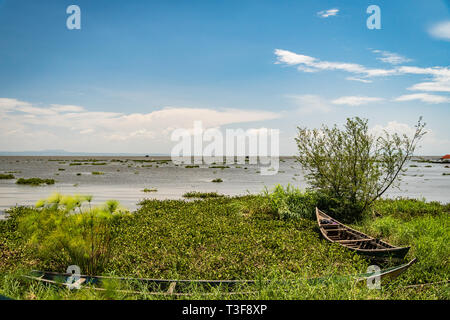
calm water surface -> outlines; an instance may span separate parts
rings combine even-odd
[[[211,168],[207,165],[200,165],[200,168],[187,168],[168,162],[162,162],[162,157],[147,158],[143,157],[95,157],[96,162],[92,162],[93,157],[0,157],[0,173],[11,172],[17,178],[28,178],[35,177],[56,179],[55,185],[34,187],[17,185],[14,180],[0,180],[0,216],[7,209],[16,205],[32,205],[39,199],[44,198],[53,192],[59,192],[65,194],[90,194],[94,196],[94,202],[100,203],[110,199],[118,199],[124,207],[135,210],[139,201],[145,198],[168,199],[181,199],[184,192],[191,191],[215,191],[228,195],[241,195],[249,193],[259,193],[266,187],[271,188],[278,184],[286,185],[290,183],[295,186],[304,189],[306,185],[300,166],[293,158],[281,158],[279,173],[271,176],[261,176],[257,165],[229,165],[230,168],[223,169]],[[401,197],[424,198],[444,202],[450,202],[450,176],[444,176],[443,173],[450,173],[450,169],[444,164],[434,164],[413,162],[408,164],[408,171],[402,176],[401,188],[388,190],[387,197]],[[158,192],[144,193],[143,188],[156,188]],[[211,183],[214,178],[221,178],[223,183]],[[94,171],[102,172],[102,175],[92,175]],[[412,164],[419,167],[409,167]]]

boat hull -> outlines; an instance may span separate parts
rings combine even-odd
[[[353,229],[343,224],[316,208],[316,215],[319,228],[322,235],[331,242],[339,244],[359,254],[375,258],[384,259],[394,258],[395,259],[403,259],[409,250],[409,247],[397,247],[379,239],[373,238],[359,231]]]

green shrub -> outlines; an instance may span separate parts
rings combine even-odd
[[[15,179],[15,176],[12,174],[0,174],[0,180],[13,179]]]
[[[334,216],[339,219],[344,219],[349,221],[360,219],[368,208],[391,187],[399,185],[399,175],[404,169],[405,164],[411,157],[418,143],[425,133],[424,128],[425,124],[419,119],[413,136],[400,135],[396,133],[391,134],[386,131],[380,136],[376,136],[370,133],[367,119],[356,118],[347,118],[345,126],[341,129],[336,126],[330,127],[324,125],[319,129],[298,128],[298,133],[296,141],[299,153],[298,160],[306,172],[305,177],[310,186],[326,196],[334,203],[331,208]]]
[[[211,198],[224,197],[224,195],[219,194],[216,192],[202,192],[193,191],[185,193],[183,195],[184,198]]]
[[[313,191],[307,191],[303,192],[289,184],[285,188],[281,185],[277,185],[271,192],[266,188],[264,195],[268,197],[274,211],[278,213],[278,217],[281,219],[296,218],[315,219],[315,209],[318,205],[322,209],[327,209],[320,203],[323,203],[318,193]]]
[[[19,218],[18,229],[34,250],[40,259],[54,261],[62,266],[76,265],[80,267],[83,273],[96,274],[102,270],[110,257],[110,246],[113,236],[110,225],[127,210],[121,208],[117,201],[111,200],[101,206],[91,207],[92,196],[69,196],[56,193],[44,200],[36,202],[36,209]]]
[[[52,185],[56,182],[55,181],[54,179],[50,179],[32,178],[27,179],[23,178],[19,178],[16,182],[17,184],[26,185],[38,186],[43,184]]]

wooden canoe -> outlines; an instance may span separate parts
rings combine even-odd
[[[384,241],[369,236],[359,231],[353,229],[332,218],[317,208],[316,209],[316,216],[320,231],[325,238],[331,242],[339,244],[349,249],[361,254],[378,258],[394,258],[403,259],[410,247],[396,247]]]

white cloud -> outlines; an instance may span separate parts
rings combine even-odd
[[[389,69],[373,68],[368,68],[362,65],[353,63],[338,62],[322,61],[316,58],[309,56],[295,53],[287,50],[275,49],[274,53],[277,59],[276,64],[283,64],[296,67],[298,71],[305,72],[332,71],[343,71],[357,75],[357,77],[347,77],[347,80],[359,81],[363,82],[368,81],[367,78],[384,76],[405,75],[409,74],[429,76],[429,81],[418,83],[408,88],[408,90],[446,92],[450,92],[450,68],[441,66],[429,67],[424,68],[415,66],[397,66]]]
[[[130,113],[98,112],[88,111],[81,106],[61,105],[51,105],[46,108],[33,106],[29,103],[23,103],[1,99],[2,107],[7,105],[8,109],[0,118],[0,150],[11,150],[61,149],[95,152],[158,152],[157,149],[167,152],[170,144],[170,134],[173,129],[180,128],[191,128],[196,120],[202,121],[204,128],[217,127],[233,124],[249,123],[274,119],[280,117],[279,113],[257,110],[224,109],[220,110],[210,109],[169,107],[147,113]]]
[[[287,97],[293,100],[295,104],[299,107],[298,110],[301,113],[308,114],[316,112],[323,113],[329,113],[332,109],[327,100],[324,99],[317,95],[289,95]]]
[[[392,134],[396,133],[401,135],[405,134],[410,137],[412,137],[413,136],[415,132],[415,128],[404,123],[400,123],[396,121],[390,121],[387,125],[383,126],[383,125],[378,124],[373,127],[369,129],[369,133],[374,135],[377,136],[383,135],[384,131],[389,132],[387,133]]]
[[[426,133],[421,141],[420,140],[418,146],[416,149],[415,154],[428,155],[439,155],[447,153],[450,148],[450,140],[446,139],[441,139],[437,138],[436,133],[432,129],[425,127]],[[376,136],[379,136],[383,134],[384,130],[391,134],[396,133],[401,135],[406,134],[409,138],[413,137],[416,128],[407,124],[396,121],[391,121],[386,125],[382,125],[378,124],[368,130],[370,133]]]
[[[332,101],[333,104],[342,105],[357,106],[367,104],[372,102],[376,102],[384,100],[383,98],[376,97],[356,96],[345,96],[336,99]]]
[[[389,70],[383,69],[373,69],[367,68],[359,64],[352,63],[338,62],[322,61],[316,58],[281,49],[275,49],[274,53],[277,57],[276,64],[285,64],[291,66],[297,66],[298,71],[303,71],[307,70],[308,72],[321,71],[344,71],[365,76],[381,76],[390,75],[397,72],[393,69]]]
[[[412,59],[407,58],[398,54],[387,51],[377,50],[372,50],[372,52],[381,55],[381,57],[377,57],[377,59],[383,62],[391,64],[396,65],[412,61]]]
[[[423,102],[430,103],[441,103],[450,102],[450,98],[444,96],[428,94],[426,93],[419,93],[415,94],[403,95],[396,98],[395,101],[406,101],[419,100]]]
[[[450,41],[450,21],[444,21],[438,23],[434,25],[428,30],[431,36],[435,37],[434,38]]]
[[[85,110],[84,108],[80,106],[70,105],[66,105],[52,104],[50,109],[56,112],[80,112]]]
[[[408,88],[408,90],[418,91],[437,92],[450,92],[450,78],[448,79],[441,78],[437,78],[437,80],[418,83]]]
[[[346,80],[356,81],[364,83],[372,83],[372,80],[370,80],[354,77],[347,77]]]
[[[6,98],[0,98],[0,111],[5,111],[13,109],[19,106],[29,106],[30,104],[26,102],[21,101],[16,99]]]
[[[336,16],[338,14],[339,10],[340,9],[334,8],[332,9],[330,9],[322,11],[317,12],[317,15],[323,18],[327,18],[331,16]]]

